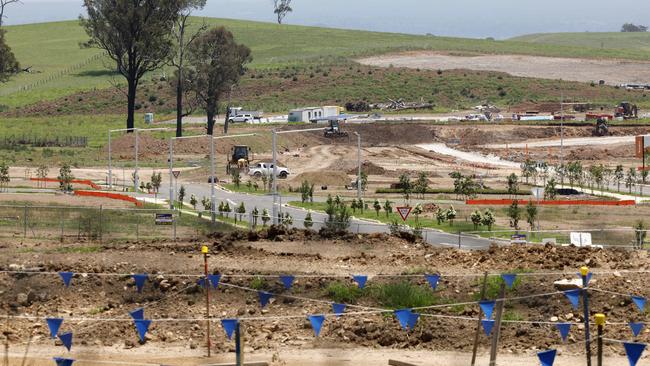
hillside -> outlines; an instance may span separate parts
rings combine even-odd
[[[581,47],[545,45],[523,42],[486,40],[423,36],[285,25],[281,26],[269,23],[209,18],[205,22],[211,25],[223,25],[232,30],[238,40],[252,48],[254,59],[251,68],[268,70],[294,65],[303,67],[311,64],[330,65],[340,64],[342,58],[403,50],[422,49],[468,53],[478,53],[523,54],[553,56],[594,57],[593,49]],[[112,63],[101,57],[101,51],[94,49],[81,49],[78,44],[85,40],[86,36],[77,21],[69,21],[5,27],[8,31],[7,38],[17,57],[25,67],[31,66],[33,73],[23,73],[0,88],[1,104],[8,106],[21,106],[44,100],[52,100],[81,91],[111,87],[111,81],[122,82],[122,77],[108,71]],[[650,50],[629,49],[622,53],[618,50],[604,50],[597,53],[600,58],[650,59]],[[202,20],[196,18],[195,24]],[[28,91],[20,90],[27,87]]]
[[[511,38],[510,41],[521,42],[526,42],[544,45],[552,45],[574,47],[585,47],[596,48],[599,53],[605,50],[625,50],[621,57],[624,58],[628,50],[633,50],[642,52],[646,52],[650,51],[650,33],[623,33],[619,32],[601,33],[585,33],[544,33],[527,35]]]

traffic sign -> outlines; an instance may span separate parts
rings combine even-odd
[[[181,172],[182,171],[174,171],[172,172],[174,177],[177,178],[180,176]]]
[[[411,207],[396,207],[397,210],[404,222],[405,221],[406,221],[412,209]]]

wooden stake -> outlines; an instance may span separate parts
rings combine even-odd
[[[478,345],[481,329],[482,324],[481,323],[483,312],[479,306],[479,312],[476,331],[475,334],[473,348],[471,366],[475,365],[477,353]],[[481,300],[485,300],[485,292],[486,292],[488,272],[484,272],[483,281],[480,297]]]
[[[241,324],[238,322],[235,329],[235,333],[236,349],[235,348],[236,356],[236,366],[243,366],[244,364],[244,341],[243,336],[241,330]]]
[[[496,315],[496,319],[495,324],[493,329],[491,350],[490,357],[490,366],[496,366],[497,351],[500,334],[501,323],[503,312],[504,305],[505,301],[504,299],[505,295],[505,288],[506,286],[505,281],[502,281],[500,288],[499,295],[499,300],[496,301],[497,310]]]

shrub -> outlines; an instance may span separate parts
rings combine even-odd
[[[327,296],[335,302],[342,303],[353,304],[362,296],[364,291],[355,285],[343,283],[339,281],[328,284],[326,290]]]
[[[430,290],[403,280],[402,282],[385,284],[375,286],[372,290],[373,295],[382,306],[393,309],[400,309],[409,308],[430,306],[436,303],[436,297]]]

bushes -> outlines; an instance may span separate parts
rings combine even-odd
[[[354,304],[363,294],[363,290],[359,288],[355,285],[347,284],[337,281],[328,285],[326,289],[327,294],[334,302],[341,303]]]
[[[436,295],[429,289],[405,281],[397,283],[381,284],[371,288],[372,296],[384,307],[392,309],[400,309],[422,307],[434,305],[437,301]]]

